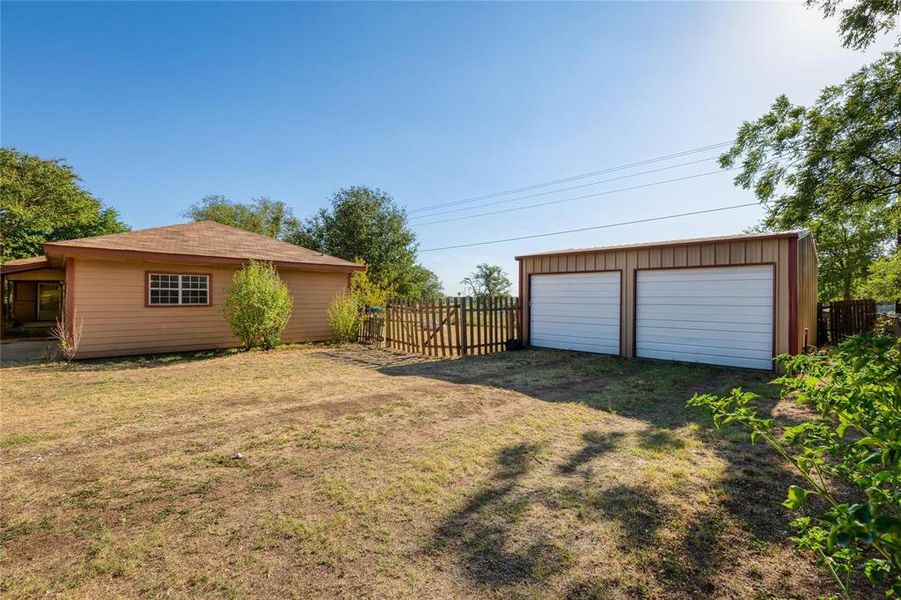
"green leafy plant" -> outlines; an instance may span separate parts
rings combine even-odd
[[[791,511],[804,511],[791,524],[798,534],[791,538],[799,549],[812,552],[830,572],[844,596],[849,597],[853,573],[862,572],[872,583],[886,587],[887,595],[901,595],[901,341],[893,337],[863,334],[850,338],[826,355],[781,356],[777,360],[786,373],[773,382],[782,385],[783,395],[814,410],[817,417],[779,431],[772,419],[759,417],[754,394],[736,387],[728,396],[695,395],[687,405],[710,410],[715,425],[738,424],[750,431],[751,441],[764,440],[799,471],[804,484],[789,486],[784,506]]]
[[[293,301],[287,287],[279,276],[275,267],[268,263],[252,261],[233,275],[233,284],[226,296],[224,312],[233,332],[242,342],[246,348],[261,347],[267,349],[273,348],[281,343],[282,334],[292,313]]]
[[[393,290],[379,285],[370,278],[368,271],[360,271],[353,273],[351,280],[351,293],[357,301],[360,307],[369,306],[381,306],[385,305],[393,294]],[[359,258],[356,262],[365,265],[365,261]]]
[[[342,292],[333,301],[328,310],[327,315],[328,321],[335,333],[339,341],[344,342],[355,340],[358,334],[360,315],[360,304],[356,296],[349,292]]]

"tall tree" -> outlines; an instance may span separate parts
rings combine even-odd
[[[802,225],[810,230],[817,245],[819,264],[818,296],[820,301],[846,300],[861,292],[863,284],[867,281],[872,264],[884,255],[888,246],[886,241],[891,238],[894,228],[888,209],[859,206],[851,206],[842,215],[826,217],[814,216],[801,223],[786,223],[773,216],[764,221],[764,229],[783,230]]]
[[[195,221],[209,220],[279,239],[285,239],[294,233],[300,226],[300,222],[284,202],[272,200],[266,197],[256,198],[247,203],[232,201],[221,195],[209,195],[200,202],[192,205],[182,215]]]
[[[406,212],[397,206],[391,196],[379,190],[363,186],[340,189],[332,198],[330,207],[322,209],[286,239],[296,244],[349,260],[362,260],[367,265],[370,278],[381,287],[393,290],[396,295],[405,298],[417,299],[433,295],[440,286],[436,276],[416,262],[417,243],[415,235],[408,225]]]
[[[840,12],[839,30],[845,47],[856,49],[864,49],[874,42],[878,34],[890,32],[894,28],[897,17],[901,10],[901,0],[854,0],[847,2],[840,0],[806,0],[807,7],[818,7],[826,17],[833,17],[836,13]]]
[[[825,88],[815,103],[809,107],[792,104],[786,96],[779,96],[767,113],[755,121],[742,123],[733,147],[719,159],[722,167],[740,165],[741,169],[735,180],[736,184],[754,191],[758,198],[786,217],[801,221],[813,215],[840,214],[849,204],[898,205],[901,186],[901,101],[901,52],[888,52],[875,62],[862,68],[841,84]]]
[[[478,264],[475,270],[461,281],[461,284],[470,288],[472,295],[478,297],[487,297],[508,296],[512,284],[503,268],[498,265],[491,265],[486,263]]]
[[[888,301],[901,302],[901,250],[896,250],[892,255],[879,259],[871,265],[868,277],[862,288],[862,292],[866,295],[877,300]]]
[[[805,227],[813,230],[821,257],[821,299],[828,300],[847,297],[864,281],[871,262],[891,252],[891,243],[901,222],[901,104],[901,53],[891,52],[857,72],[840,85],[826,87],[812,107],[794,105],[784,95],[777,98],[770,111],[755,121],[742,123],[733,147],[719,159],[722,167],[740,166],[736,184],[755,193],[769,211],[764,226],[777,229]]]
[[[63,160],[47,160],[9,148],[0,148],[0,263],[12,259],[40,255],[45,242],[123,232],[129,229],[120,219],[117,211],[104,205],[83,187],[81,177]]]

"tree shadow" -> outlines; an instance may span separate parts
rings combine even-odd
[[[685,440],[667,429],[653,428],[653,427],[637,432],[638,446],[646,450],[657,451],[680,449],[685,447]]]
[[[558,466],[557,469],[561,474],[568,475],[574,473],[578,467],[615,448],[618,442],[625,434],[617,431],[606,433],[595,431],[587,431],[581,435],[584,445],[582,449],[573,455],[563,464]]]
[[[635,548],[643,548],[656,543],[657,532],[668,517],[669,511],[657,501],[656,494],[645,486],[618,484],[600,491],[594,500],[596,506],[604,516],[620,523],[624,533],[624,547],[628,552]]]
[[[671,553],[660,555],[656,578],[688,593],[711,594],[721,585],[719,571],[731,555],[735,557],[735,539],[725,539],[726,522],[739,526],[744,552],[752,552],[756,544],[784,544],[792,515],[781,506],[787,487],[801,480],[768,446],[751,444],[745,432],[714,429],[710,418],[686,406],[686,401],[696,393],[722,394],[737,386],[759,393],[758,409],[762,417],[776,416],[782,424],[791,424],[805,415],[774,415],[779,389],[768,384],[774,374],[767,372],[569,352],[530,349],[525,351],[451,360],[426,360],[375,367],[381,372],[392,376],[433,378],[451,383],[496,387],[512,390],[545,402],[580,404],[603,412],[642,421],[649,427],[635,431],[637,448],[657,453],[686,452],[686,435],[693,435],[726,464],[722,475],[716,483],[715,500],[711,505],[680,515],[672,514],[653,489],[643,484],[619,484],[598,493],[587,488],[587,479],[567,492],[580,499],[589,498],[599,515],[620,522],[626,540],[624,553],[656,543],[658,530],[671,518],[682,522],[679,538],[666,540]],[[472,502],[449,518],[442,534],[474,524],[463,515],[474,515],[489,540],[505,542],[503,526],[488,527],[478,516],[487,504],[515,505],[507,490],[494,487],[476,496]],[[583,434],[583,446],[554,469],[564,477],[578,472],[581,466],[616,447],[623,432],[594,429]],[[494,584],[509,582],[510,576],[492,574],[492,566],[511,567],[501,548],[473,537],[469,539],[480,551],[468,547],[468,541],[461,549],[479,581]],[[527,557],[518,554],[520,574],[535,565],[539,551],[536,546]],[[550,495],[540,490],[532,498],[538,502]]]
[[[514,530],[521,521],[533,500],[526,494],[517,493],[518,482],[538,463],[534,455],[539,447],[525,442],[504,448],[496,456],[497,468],[485,487],[470,497],[464,505],[446,517],[437,527],[425,552],[434,553],[451,550],[456,554],[467,576],[475,583],[492,587],[506,586],[535,578],[538,573],[544,576],[558,571],[568,564],[568,553],[549,535],[515,535]]]

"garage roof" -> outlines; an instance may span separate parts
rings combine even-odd
[[[564,254],[572,254],[618,250],[644,249],[658,247],[688,245],[760,239],[785,238],[800,238],[809,234],[808,230],[803,229],[778,232],[754,233],[746,233],[722,236],[639,243],[635,244],[606,246],[557,250],[516,256],[516,260],[531,257]]]

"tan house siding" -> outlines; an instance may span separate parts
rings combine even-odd
[[[529,278],[531,274],[613,270],[622,271],[621,306],[621,355],[629,357],[634,355],[634,316],[636,271],[640,269],[773,264],[775,282],[775,354],[785,353],[790,351],[790,296],[789,237],[739,239],[706,243],[678,243],[645,248],[577,251],[520,257],[520,283],[523,302],[522,328],[524,341],[529,343]],[[803,273],[798,282],[797,317],[801,337],[805,326],[811,328],[811,340],[815,340],[816,255],[810,235],[805,235],[799,241],[798,271]]]
[[[78,318],[83,324],[79,358],[196,350],[238,346],[239,342],[232,334],[222,312],[224,299],[237,266],[230,266],[92,259],[79,257],[74,259],[74,271],[72,300]],[[325,319],[326,309],[333,296],[347,287],[347,274],[338,272],[298,271],[284,269],[280,272],[294,299],[294,312],[283,337],[287,343],[327,339],[332,335]],[[211,275],[211,306],[147,306],[145,277],[148,271],[168,273],[202,273]]]
[[[287,326],[284,335],[286,341],[293,342],[326,340],[333,337],[333,331],[327,320],[327,310],[332,301],[339,292],[347,289],[349,280],[348,273],[286,270],[281,270],[280,274],[291,292],[294,300],[292,317]]]

